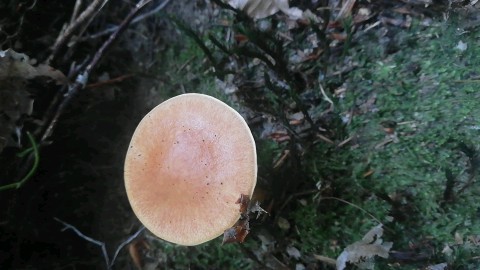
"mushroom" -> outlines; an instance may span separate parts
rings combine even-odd
[[[124,173],[126,192],[133,211],[146,228],[158,237],[173,243],[190,246],[200,244],[218,237],[226,230],[234,225],[240,217],[239,205],[235,203],[242,194],[251,196],[255,187],[257,171],[255,142],[248,126],[240,114],[218,99],[202,94],[191,93],[174,97],[158,105],[143,118],[134,133],[126,156]]]

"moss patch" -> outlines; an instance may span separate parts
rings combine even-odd
[[[347,132],[352,138],[348,149],[334,149],[319,145],[306,160],[304,169],[312,173],[312,180],[329,184],[334,190],[333,194],[364,209],[386,224],[386,238],[394,243],[393,249],[408,257],[389,265],[399,269],[414,269],[418,267],[448,261],[455,267],[471,268],[478,264],[473,254],[478,254],[479,248],[474,241],[480,232],[479,212],[480,204],[477,198],[480,191],[477,174],[479,159],[477,151],[480,144],[480,119],[478,67],[480,63],[479,34],[475,32],[459,34],[458,26],[447,23],[437,23],[430,27],[415,26],[401,34],[400,51],[386,56],[373,41],[376,37],[372,35],[362,38],[362,42],[352,50],[352,60],[359,66],[344,78],[346,87],[345,96],[336,100],[338,112],[344,116]],[[338,243],[343,247],[359,239],[376,222],[355,208],[344,203],[319,201],[313,198],[290,215],[297,225],[300,244],[307,252],[314,252],[335,257],[342,251],[331,243]],[[395,135],[388,135],[387,124],[394,125]],[[468,48],[463,51],[457,48],[460,41],[467,44]],[[447,246],[454,252],[449,252]]]

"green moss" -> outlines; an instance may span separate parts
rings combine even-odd
[[[385,56],[373,48],[378,46],[367,42],[358,45],[354,57],[358,57],[362,65],[346,76],[347,90],[346,98],[338,102],[338,114],[356,108],[351,123],[346,126],[348,134],[355,136],[350,149],[331,151],[319,148],[317,153],[306,159],[306,170],[313,172],[312,179],[328,182],[335,195],[365,209],[384,222],[388,229],[384,238],[394,242],[394,250],[409,251],[413,242],[421,247],[418,252],[432,252],[431,258],[439,263],[445,261],[445,257],[441,252],[445,245],[454,243],[455,232],[464,235],[478,235],[480,231],[478,215],[480,203],[477,199],[480,188],[477,183],[475,159],[480,141],[479,131],[480,123],[480,94],[476,78],[480,64],[478,42],[479,34],[474,32],[458,35],[455,25],[449,26],[439,23],[437,27],[413,28],[404,36],[401,49],[394,54]],[[308,251],[336,257],[343,249],[332,249],[332,242],[341,243],[342,247],[359,239],[375,222],[350,205],[312,201],[307,205],[298,207],[291,215],[295,220],[301,245]],[[465,267],[470,270],[474,264],[473,254],[478,255],[478,249],[457,245],[453,254],[448,258],[454,267]],[[399,141],[380,145],[387,138],[380,123],[386,120],[391,120],[400,124],[396,129]],[[452,192],[454,197],[445,202],[446,170],[452,171],[455,179]],[[460,39],[469,45],[468,50],[461,52],[455,48]],[[474,158],[466,156],[461,144],[467,144],[474,153]],[[375,102],[366,108],[362,107],[369,100]],[[393,223],[387,223],[387,216],[393,216]],[[436,247],[433,252],[428,247]],[[397,269],[410,269],[404,266]],[[372,174],[364,175],[371,170]]]
[[[253,266],[253,261],[246,257],[243,253],[239,245],[221,245],[221,239],[216,239],[207,243],[193,247],[187,247],[171,244],[167,242],[159,241],[157,247],[165,261],[164,263],[172,269],[251,269]]]

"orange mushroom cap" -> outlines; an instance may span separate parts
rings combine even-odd
[[[124,177],[127,195],[134,212],[141,222],[155,235],[170,242],[185,245],[197,245],[215,238],[234,225],[240,217],[239,206],[236,202],[241,194],[252,195],[256,182],[257,168],[255,142],[248,126],[239,113],[218,99],[202,94],[184,94],[170,99],[157,106],[143,118],[134,133],[126,156]]]

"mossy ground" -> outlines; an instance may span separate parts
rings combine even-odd
[[[330,184],[339,189],[337,195],[369,212],[384,223],[386,228],[385,238],[394,243],[393,250],[418,252],[404,262],[389,265],[401,269],[417,269],[430,263],[450,262],[452,269],[474,269],[480,264],[473,254],[478,254],[479,249],[472,241],[480,231],[478,216],[479,204],[476,198],[480,190],[477,183],[479,121],[478,116],[480,112],[478,85],[478,33],[461,33],[454,21],[436,23],[427,27],[415,26],[401,33],[403,39],[398,52],[385,56],[368,40],[371,36],[367,36],[350,50],[351,56],[358,65],[351,73],[344,77],[346,88],[345,96],[336,100],[338,112],[350,118],[346,126],[347,132],[353,138],[348,148],[327,154],[320,149],[317,157],[328,156],[326,160],[313,157],[307,162],[316,166],[319,172],[318,181],[333,173],[338,174],[337,168],[344,171]],[[336,241],[342,247],[360,237],[376,222],[350,205],[344,205],[335,209],[334,213],[312,200],[310,204],[295,211],[292,215],[301,228],[299,235],[302,240],[300,246],[321,254],[338,255],[338,250],[333,250],[327,242]],[[399,141],[385,143],[388,137],[382,126],[387,121],[393,121],[398,124],[395,131]],[[426,254],[430,254],[428,262],[410,263]],[[469,45],[465,52],[456,48],[460,41]],[[455,250],[451,254],[443,249],[448,246]]]
[[[300,181],[282,213],[259,226],[259,233],[253,226],[251,235],[244,245],[252,251],[263,248],[260,228],[269,229],[277,246],[295,246],[301,253],[302,257],[294,259],[284,254],[275,254],[292,267],[297,263],[310,264],[314,254],[336,258],[344,247],[358,240],[379,221],[385,224],[384,240],[393,242],[394,255],[390,259],[377,261],[377,269],[417,269],[447,261],[450,269],[475,269],[480,265],[478,236],[480,232],[477,171],[480,160],[477,152],[480,144],[480,93],[477,89],[480,83],[479,34],[475,31],[460,32],[455,17],[446,21],[437,21],[425,27],[416,22],[409,29],[401,29],[395,36],[395,51],[387,53],[384,47],[378,45],[378,37],[375,31],[368,32],[357,38],[340,61],[353,64],[354,68],[348,73],[326,79],[325,85],[341,85],[344,91],[334,95],[334,89],[325,89],[334,103],[333,115],[338,120],[330,128],[335,134],[335,144],[320,142],[311,145],[296,167],[286,169],[290,175],[303,175],[287,181]],[[259,267],[239,245],[220,246],[218,240],[196,248],[180,248],[162,244],[166,256],[175,261],[175,267],[242,268]],[[228,100],[225,94],[211,89],[215,88],[215,78],[201,52],[194,42],[188,42],[179,53],[167,52],[165,62],[188,63],[181,69],[168,73],[176,88],[181,81],[182,88],[210,94]],[[285,147],[270,140],[258,139],[260,177],[272,178],[276,176],[272,164]],[[289,223],[288,229],[279,225],[278,217]],[[456,48],[460,41],[468,46],[466,50]],[[340,142],[348,138],[348,143],[339,146]],[[318,192],[301,192],[317,188]],[[394,130],[385,130],[389,124]]]

